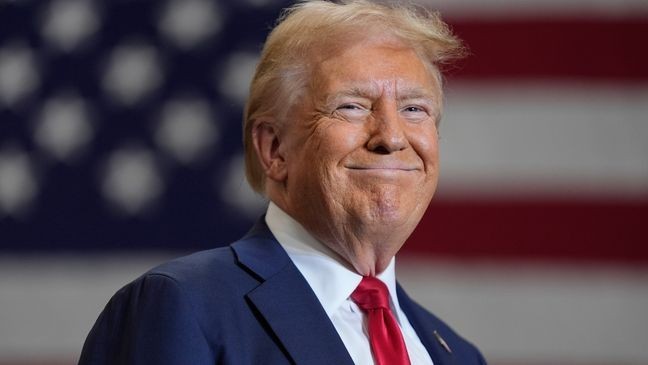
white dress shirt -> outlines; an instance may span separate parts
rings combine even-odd
[[[368,337],[366,317],[357,305],[350,299],[350,295],[360,283],[362,276],[356,273],[351,266],[338,255],[307,232],[300,224],[270,201],[265,220],[270,230],[288,254],[313,290],[342,340],[356,365],[373,365],[374,362]],[[399,305],[396,292],[395,271],[395,257],[388,266],[377,278],[385,283],[389,291],[391,308],[400,326],[412,365],[433,365],[432,360]]]

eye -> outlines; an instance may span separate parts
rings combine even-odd
[[[343,104],[336,109],[341,110],[364,110],[364,108],[356,104]]]
[[[426,111],[424,108],[417,106],[408,106],[404,108],[403,109],[404,112],[415,113],[421,112],[422,113],[426,113]]]
[[[353,102],[355,103],[345,103],[340,105],[336,107],[334,114],[339,118],[351,122],[363,122],[371,111],[366,107],[361,104]]]
[[[429,119],[430,115],[427,108],[423,106],[419,105],[407,105],[401,109],[401,115],[407,120],[411,122],[420,122]]]

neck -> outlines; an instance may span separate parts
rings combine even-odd
[[[357,273],[363,276],[375,276],[383,272],[388,266],[404,242],[404,238],[402,241],[396,241],[394,237],[387,237],[383,235],[368,234],[358,235],[356,231],[345,232],[340,239],[330,239],[328,240],[320,238],[321,241],[338,254],[354,268]]]
[[[300,210],[303,214],[298,214],[290,208],[295,205],[287,203],[282,194],[268,194],[270,200],[286,214],[298,223],[311,235],[330,249],[359,274],[363,276],[375,276],[383,272],[406,240],[411,232],[378,223],[366,224],[359,220],[353,220],[346,216],[340,217],[332,214],[326,215],[324,210],[318,210],[318,214],[312,213],[307,210]]]

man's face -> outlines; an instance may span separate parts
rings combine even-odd
[[[369,41],[338,52],[318,63],[313,72],[310,89],[289,114],[286,128],[280,135],[280,150],[285,159],[287,171],[285,186],[286,204],[284,209],[324,242],[338,252],[346,250],[334,246],[349,244],[349,235],[360,239],[363,234],[374,236],[372,245],[395,245],[390,242],[380,242],[388,239],[387,235],[402,237],[396,251],[414,229],[425,211],[436,188],[438,173],[437,129],[435,124],[440,112],[441,94],[439,85],[413,50],[393,42]]]

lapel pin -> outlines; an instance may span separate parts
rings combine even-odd
[[[452,351],[447,343],[435,329],[433,332],[433,333],[439,343],[448,353],[452,354]]]

